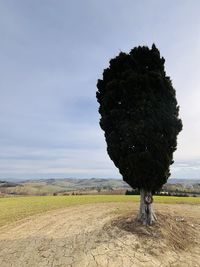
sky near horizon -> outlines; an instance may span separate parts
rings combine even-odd
[[[135,46],[144,45],[151,46],[154,42],[166,60],[165,67],[167,73],[171,78],[177,93],[177,99],[180,106],[180,116],[183,122],[183,130],[178,138],[178,148],[174,156],[175,162],[171,168],[172,178],[200,178],[200,72],[200,1],[196,0],[191,1],[183,0],[168,1],[152,0],[103,0],[99,1],[91,0],[33,0],[0,0],[0,51],[1,55],[0,66],[1,75],[0,88],[0,179],[13,178],[22,179],[59,177],[101,177],[120,178],[119,172],[107,155],[105,142],[103,133],[99,126],[98,105],[96,101],[96,82],[101,76],[104,68],[108,67],[109,60],[121,51],[128,52]]]

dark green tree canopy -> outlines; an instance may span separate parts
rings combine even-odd
[[[105,137],[107,144],[107,150],[110,157],[120,172],[124,179],[131,187],[136,188],[154,191],[159,189],[167,180],[170,174],[169,167],[173,162],[173,153],[176,149],[177,143],[177,136],[182,128],[182,123],[178,116],[179,110],[176,99],[175,91],[172,85],[170,78],[166,75],[164,67],[164,58],[160,56],[160,52],[153,43],[151,50],[147,46],[133,48],[129,54],[121,53],[116,57],[110,60],[110,67],[104,70],[102,79],[98,80],[97,85],[97,99],[100,105],[99,112],[101,116],[100,123],[101,128],[105,131]]]

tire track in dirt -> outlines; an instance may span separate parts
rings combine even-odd
[[[20,266],[41,267],[45,267],[49,266],[56,267],[60,266],[81,267],[116,267],[143,266],[147,267],[160,266],[189,266],[196,267],[200,266],[200,227],[199,222],[200,218],[199,209],[199,205],[177,204],[173,205],[168,204],[157,204],[156,207],[160,220],[157,226],[153,227],[142,227],[132,220],[136,214],[138,207],[137,203],[103,203],[99,204],[86,204],[48,212],[44,214],[33,216],[27,219],[19,221],[13,224],[0,228],[0,267],[16,267]],[[189,217],[189,222],[183,221],[184,222],[176,221],[177,216],[182,216],[183,207],[185,216]]]

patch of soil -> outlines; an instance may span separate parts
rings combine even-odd
[[[0,228],[0,267],[18,266],[23,267],[27,266],[34,267],[60,266],[81,267],[142,267],[154,267],[158,266],[162,267],[173,266],[182,267],[187,266],[196,267],[200,266],[200,205],[178,204],[159,204],[155,205],[155,210],[157,211],[158,223],[150,227],[142,226],[135,220],[138,208],[138,203],[103,203],[99,204],[92,204],[70,207],[45,213],[41,215],[36,215],[24,220],[19,221],[14,224]]]
[[[133,219],[131,213],[127,215],[119,217],[110,222],[109,228],[117,227],[123,231],[129,232],[130,234],[138,236],[141,243],[142,243],[154,240],[156,243],[159,238],[160,241],[164,241],[170,249],[186,250],[194,246],[198,243],[196,239],[200,232],[200,225],[196,223],[196,221],[189,219],[189,222],[182,217],[180,217],[163,214],[159,211],[157,214],[158,221],[154,225],[150,226],[144,226],[135,219]]]

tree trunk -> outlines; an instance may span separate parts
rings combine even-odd
[[[153,199],[152,197],[152,193],[143,189],[141,189],[140,192],[140,209],[138,217],[138,220],[144,225],[152,225],[157,219],[153,210],[152,203]]]

